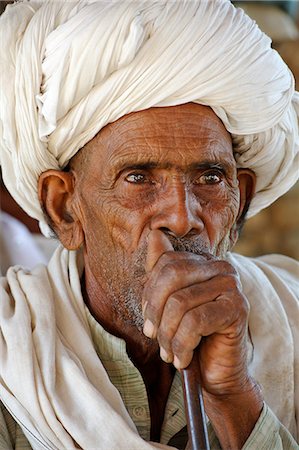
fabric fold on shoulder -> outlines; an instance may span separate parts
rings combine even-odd
[[[81,292],[76,252],[69,252],[60,246],[54,254],[48,268],[40,265],[30,272],[18,266],[9,269],[7,277],[1,279],[0,296],[0,324],[1,328],[0,343],[0,399],[9,412],[21,426],[28,440],[34,449],[40,448],[57,449],[94,448],[105,449],[109,448],[145,450],[155,448],[155,444],[147,443],[140,438],[116,388],[112,384],[93,346]]]

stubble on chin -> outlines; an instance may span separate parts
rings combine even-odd
[[[136,327],[142,333],[144,321],[142,310],[142,295],[144,286],[146,279],[145,262],[146,264],[147,249],[144,245],[135,256],[134,262],[123,269],[121,274],[115,279],[109,281],[108,288],[111,299],[111,303],[116,317],[122,316],[122,321],[127,325]]]

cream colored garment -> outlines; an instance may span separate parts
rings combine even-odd
[[[75,442],[84,449],[148,450],[165,447],[144,442],[138,435],[134,424],[128,414],[117,390],[111,383],[94,349],[82,299],[76,260],[76,254],[59,248],[54,254],[47,271],[46,266],[39,266],[30,273],[18,267],[9,269],[6,282],[3,278],[0,299],[0,323],[1,327],[0,344],[0,398],[6,408],[22,426],[23,430],[33,449],[69,450],[77,448]]]
[[[118,392],[111,383],[93,347],[81,292],[76,253],[58,247],[48,267],[39,266],[30,273],[18,268],[10,268],[6,279],[2,279],[2,288],[0,292],[0,399],[8,410],[20,423],[34,449],[75,449],[74,441],[84,449],[144,450],[153,448],[153,444],[144,442],[137,434],[136,429],[126,410]],[[294,295],[296,285],[291,275],[298,267],[294,261],[281,257],[280,262],[288,272],[283,273],[260,260],[256,263],[241,257],[231,257],[231,261],[237,266],[245,292],[251,304],[250,327],[254,351],[251,365],[252,373],[262,385],[267,403],[292,433],[296,435],[295,410],[298,406],[298,392],[294,390],[296,378],[298,387],[298,347],[295,354],[294,343],[298,341],[298,301]]]
[[[130,112],[157,106],[169,106],[192,102],[211,106],[233,136],[238,166],[251,168],[257,175],[257,193],[250,206],[249,216],[254,214],[288,190],[298,178],[299,137],[298,132],[299,94],[294,93],[294,81],[290,72],[279,56],[270,46],[270,40],[242,10],[236,10],[229,0],[159,1],[78,1],[63,2],[51,0],[26,2],[9,6],[0,19],[1,112],[0,117],[0,160],[6,185],[19,204],[33,217],[44,220],[37,197],[37,179],[44,170],[64,168],[72,156],[107,124]]]
[[[252,359],[250,365],[251,372],[255,379],[261,384],[266,402],[272,409],[279,419],[293,435],[295,439],[299,437],[299,324],[299,263],[293,259],[280,255],[269,255],[258,258],[251,259],[233,253],[228,259],[236,268],[240,277],[243,290],[250,304],[249,329],[253,346]]]

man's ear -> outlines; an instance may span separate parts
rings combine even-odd
[[[250,203],[255,192],[256,179],[256,175],[252,170],[248,169],[238,169],[237,174],[238,179],[239,183],[240,201],[239,210],[237,221],[243,220],[248,210]]]
[[[255,192],[256,176],[254,172],[249,169],[238,169],[237,174],[238,179],[239,183],[239,192],[240,198],[238,215],[235,224],[231,229],[230,234],[231,248],[234,246],[238,239],[243,225],[244,224],[245,216],[248,210],[251,201]]]
[[[70,250],[74,250],[80,247],[84,240],[84,234],[81,223],[76,215],[74,205],[74,180],[72,172],[65,172],[57,170],[48,170],[40,175],[38,183],[38,190],[39,200],[43,209],[48,216],[51,225],[63,245]]]
[[[255,192],[256,180],[256,175],[252,170],[248,169],[237,169],[237,176],[239,183],[240,202],[239,206],[239,210],[237,219],[237,223],[242,222],[244,219],[249,207],[251,201],[253,197]]]

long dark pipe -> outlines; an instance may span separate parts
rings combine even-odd
[[[197,355],[195,351],[193,358],[189,366],[181,371],[184,392],[185,408],[189,440],[192,450],[210,450],[210,448],[207,430],[203,399],[201,387],[200,372]]]

